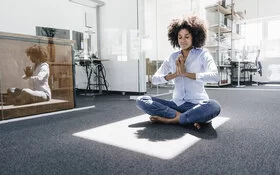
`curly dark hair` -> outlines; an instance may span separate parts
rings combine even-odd
[[[26,49],[26,51],[25,51],[27,55],[28,56],[33,55],[31,56],[37,57],[35,58],[41,61],[39,62],[46,62],[48,58],[48,51],[42,46],[36,44]]]
[[[205,43],[207,36],[207,30],[206,23],[201,19],[196,16],[191,16],[184,19],[174,19],[168,27],[168,39],[173,47],[174,48],[178,47],[179,49],[180,47],[178,41],[178,34],[181,29],[185,29],[189,31],[192,36],[192,41],[193,47],[198,48],[202,47]]]

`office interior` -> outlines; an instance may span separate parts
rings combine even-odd
[[[57,1],[53,0],[39,2],[35,0],[23,1],[10,0],[1,2],[0,13],[1,24],[0,31],[0,84],[1,96],[0,133],[1,146],[0,174],[276,174],[280,174],[279,157],[279,118],[280,70],[279,31],[280,21],[279,2],[275,0],[206,0],[70,0]],[[218,67],[220,78],[220,82],[204,84],[209,97],[218,100],[223,108],[218,119],[198,130],[191,126],[152,124],[147,116],[135,106],[135,98],[141,95],[150,95],[171,100],[173,85],[172,81],[161,85],[153,85],[150,78],[160,66],[176,49],[172,48],[167,38],[167,27],[172,19],[185,17],[194,14],[208,22],[208,37],[205,46],[211,53]],[[23,105],[12,105],[7,103],[7,89],[16,87],[23,88],[31,86],[22,77],[25,67],[32,63],[25,54],[25,49],[37,43],[46,48],[49,56],[47,62],[50,67],[50,76],[48,82],[51,89],[52,97],[49,101]],[[182,150],[174,153],[177,148]]]

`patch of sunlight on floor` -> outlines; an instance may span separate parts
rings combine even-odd
[[[175,157],[193,145],[202,138],[194,135],[196,134],[191,134],[186,128],[175,125],[157,124],[149,122],[149,115],[145,114],[139,116],[112,123],[98,127],[75,133],[72,135],[79,137],[119,147],[125,149],[156,157],[162,159],[171,159]],[[217,117],[212,120],[212,126],[214,129],[226,122],[230,118],[221,117]]]

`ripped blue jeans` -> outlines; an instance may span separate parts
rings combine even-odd
[[[189,102],[187,102],[179,106],[178,106],[172,101],[170,101],[162,99],[156,97],[146,96],[141,96],[137,98],[136,102],[136,106],[141,110],[150,115],[153,115],[168,118],[173,118],[176,116],[176,112],[180,112],[181,113],[179,121],[180,124],[201,123],[207,122],[219,115],[221,108],[219,103],[215,100],[209,99],[211,100],[204,101],[198,104],[194,104]]]

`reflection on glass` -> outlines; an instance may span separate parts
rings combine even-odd
[[[84,37],[82,32],[72,31],[72,40],[73,40],[75,41],[74,46],[74,50],[81,50],[85,49],[83,47],[83,39]]]
[[[20,117],[42,113],[72,108],[74,107],[73,74],[72,51],[72,41],[64,39],[52,38],[54,50],[47,49],[48,47],[50,38],[15,34],[5,33],[0,32],[0,54],[1,96],[1,119],[7,119],[16,117]],[[56,52],[52,55],[56,57],[54,58],[50,59],[50,52]]]
[[[39,45],[35,45],[33,46],[28,48],[26,51],[27,56],[29,57],[31,61],[31,62],[35,64],[31,66],[27,66],[24,70],[24,74],[25,73],[22,78],[29,81],[32,83],[31,88],[22,88],[24,89],[12,87],[7,90],[7,105],[21,105],[28,104],[45,101],[49,101],[51,98],[51,93],[50,88],[48,83],[49,73],[49,66],[47,62],[48,55],[46,49],[43,47]]]

